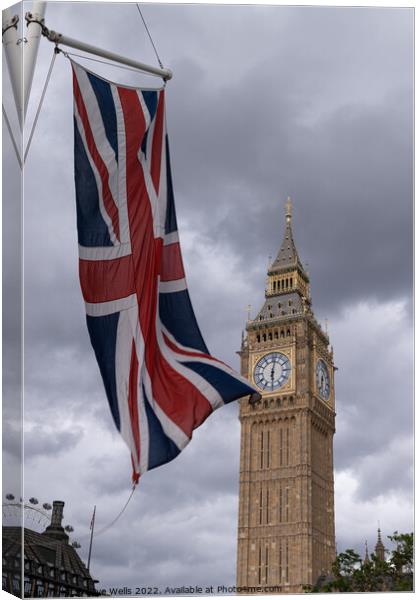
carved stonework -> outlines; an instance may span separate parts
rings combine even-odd
[[[323,331],[312,313],[308,277],[300,261],[294,244],[291,226],[291,203],[287,207],[285,237],[277,257],[269,268],[265,304],[254,320],[247,321],[247,333],[240,351],[242,374],[259,387],[262,397],[261,402],[250,404],[246,398],[240,401],[241,443],[237,576],[237,585],[243,593],[297,593],[303,591],[303,586],[314,584],[321,573],[328,574],[335,557],[333,455],[333,436],[335,429],[334,364],[327,333]]]

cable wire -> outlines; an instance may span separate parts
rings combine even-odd
[[[3,103],[2,104],[2,110],[3,114],[12,143],[13,147],[15,151],[19,166],[22,170],[22,162],[20,154],[14,137],[13,134],[9,120]]]
[[[158,61],[160,68],[164,68],[163,64],[160,58],[150,32],[148,28],[145,20],[141,11],[140,7],[138,3],[136,3],[137,8],[144,25],[149,38],[152,45]]]
[[[29,150],[32,140],[35,129],[41,109],[45,95],[46,91],[51,75],[53,67],[55,62],[56,56],[60,51],[57,47],[55,47],[49,69],[44,86],[41,97],[35,117],[33,122],[31,131],[26,148],[23,161],[25,163]]]

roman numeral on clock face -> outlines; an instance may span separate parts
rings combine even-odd
[[[278,352],[271,352],[260,359],[255,366],[254,371],[254,380],[258,387],[263,390],[268,389],[273,390],[281,388],[289,379],[291,368],[289,357],[282,353]]]

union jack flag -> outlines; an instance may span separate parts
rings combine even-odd
[[[80,282],[86,308],[88,329],[104,384],[114,422],[131,452],[134,483],[145,472],[175,458],[191,439],[193,431],[217,408],[231,401],[256,392],[248,382],[223,363],[210,355],[197,324],[187,288],[178,235],[165,118],[165,89],[135,89],[114,84],[95,75],[73,62],[75,161],[75,176]]]

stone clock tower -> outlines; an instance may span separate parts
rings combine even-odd
[[[250,404],[247,398],[240,401],[241,435],[237,583],[244,593],[262,592],[299,593],[305,584],[314,584],[322,573],[328,573],[335,558],[333,455],[333,436],[335,429],[334,364],[328,336],[321,328],[312,311],[308,275],[300,261],[292,235],[291,199],[286,203],[286,223],[284,239],[276,258],[269,268],[264,305],[254,320],[248,321],[240,353],[242,373],[260,389],[262,400]]]

